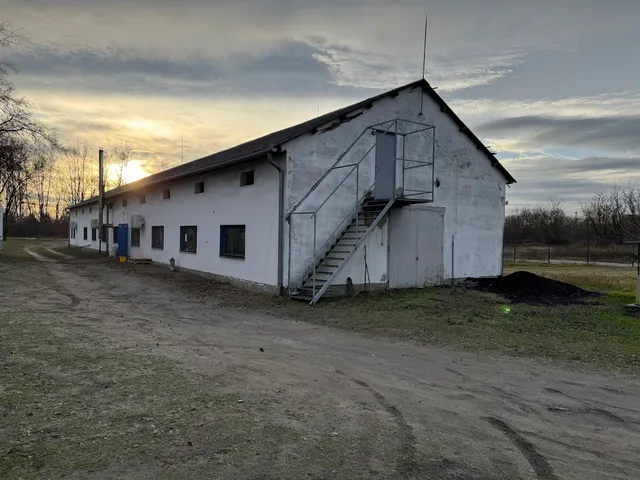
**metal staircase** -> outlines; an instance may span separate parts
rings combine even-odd
[[[367,127],[323,175],[293,207],[286,216],[289,225],[288,246],[288,288],[290,297],[314,304],[327,293],[340,273],[349,261],[396,204],[433,202],[435,140],[435,127],[408,120],[396,119]],[[429,178],[430,189],[415,188],[411,181],[417,177],[415,173],[420,167]],[[415,141],[409,144],[408,139],[417,137],[421,134],[428,135],[431,144],[421,150]],[[408,147],[417,152],[430,151],[430,159],[411,159],[406,156]]]
[[[317,262],[314,270],[307,277],[300,288],[289,296],[293,299],[314,303],[326,293],[330,287],[332,282],[355,253],[370,233],[384,218],[395,201],[383,202],[371,200],[366,200],[360,212],[342,232],[333,245],[329,247],[324,256]]]

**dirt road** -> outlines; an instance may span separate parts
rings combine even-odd
[[[269,315],[254,308],[226,308],[224,298],[192,299],[162,280],[123,272],[116,267],[87,260],[58,259],[43,263],[34,258],[27,268],[4,268],[0,312],[19,318],[18,311],[55,313],[57,329],[87,331],[114,350],[176,360],[188,373],[227,392],[233,392],[243,416],[234,428],[246,432],[235,463],[209,453],[217,440],[214,433],[196,460],[181,453],[170,468],[153,461],[137,463],[116,462],[106,472],[76,472],[77,478],[124,478],[426,478],[449,479],[521,478],[530,479],[640,479],[640,379],[616,374],[587,373],[525,360],[472,354],[380,340]],[[252,430],[241,422],[250,417]]]

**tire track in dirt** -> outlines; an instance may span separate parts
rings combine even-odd
[[[538,478],[542,480],[558,480],[554,473],[553,469],[544,456],[537,452],[533,444],[527,440],[512,427],[502,420],[495,417],[482,417],[482,420],[486,421],[506,436],[511,441],[527,460],[534,470]]]
[[[591,414],[611,421],[615,423],[621,424],[632,431],[636,432],[637,429],[631,427],[630,424],[636,424],[640,423],[636,420],[630,419],[625,419],[605,409],[596,406],[592,403],[600,403],[608,407],[611,406],[605,403],[597,402],[590,403],[572,395],[567,394],[559,390],[552,388],[544,388],[544,391],[570,399],[583,405],[584,407],[580,408],[547,406],[547,410],[554,413],[569,414]],[[617,408],[635,413],[635,411],[618,407],[613,408]]]
[[[65,254],[62,253],[57,251],[52,248],[47,248],[47,251],[56,256],[58,256],[64,259],[69,260],[73,260],[76,258],[75,257]]]
[[[401,475],[401,478],[406,478],[417,470],[416,453],[415,449],[416,439],[412,429],[406,421],[403,414],[396,406],[392,404],[380,393],[365,382],[349,376],[340,370],[336,370],[337,374],[344,376],[357,385],[371,393],[375,399],[394,419],[398,427],[400,435],[400,454],[397,461],[398,465],[398,471]]]
[[[70,307],[70,308],[74,308],[80,304],[80,298],[78,297],[74,294],[70,292],[63,287],[58,285],[58,286],[53,287],[53,290],[62,295],[68,297],[71,302]]]
[[[29,248],[24,248],[24,251],[31,256],[36,260],[40,262],[53,262],[53,260],[52,260],[32,251],[33,250],[27,249]]]

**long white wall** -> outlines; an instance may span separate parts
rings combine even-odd
[[[205,272],[263,285],[277,286],[278,214],[278,171],[265,160],[259,162],[249,163],[203,175],[157,185],[144,191],[133,192],[105,200],[115,205],[109,212],[109,220],[114,224],[131,224],[131,215],[142,215],[145,219],[145,225],[141,233],[140,247],[129,247],[129,255],[134,258],[149,258],[156,262],[167,264],[173,256],[178,267]],[[245,259],[220,257],[220,225],[245,225]],[[89,241],[82,240],[82,227],[90,225],[90,216],[86,205],[84,215],[78,212],[78,207],[71,212],[71,220],[78,222],[78,236],[70,241],[72,245],[85,245],[97,249],[97,242],[90,242],[91,234],[89,229]],[[180,226],[197,226],[197,253],[180,252]],[[151,248],[152,226],[164,226],[164,249]],[[240,173],[248,170],[255,170],[255,184],[240,187]],[[200,194],[194,194],[195,182],[205,181],[205,192]],[[166,187],[170,189],[170,199],[163,199],[163,191]],[[143,193],[146,197],[146,203],[140,203],[140,197]],[[97,218],[97,209],[93,208],[92,218]],[[123,198],[127,198],[127,207],[123,206]],[[110,230],[109,246],[113,238]],[[129,228],[129,243],[131,239],[131,232]]]
[[[296,204],[347,149],[368,126],[398,118],[424,123],[435,126],[435,177],[439,182],[439,187],[435,188],[433,206],[445,208],[444,250],[444,277],[491,276],[500,274],[505,206],[505,179],[490,161],[458,127],[452,119],[427,95],[418,88],[401,92],[398,97],[380,100],[359,116],[325,132],[301,137],[286,144],[287,166],[286,212]],[[307,271],[313,236],[309,226],[310,220],[292,216],[292,247],[291,276],[294,283]],[[336,197],[335,204],[328,204],[319,212],[316,229],[320,244],[335,230],[336,224],[350,209],[355,190],[354,183],[350,180],[339,190],[344,192],[343,198]],[[344,177],[338,170],[321,183],[316,193],[303,202],[298,211],[314,211]],[[431,145],[425,135],[423,142],[408,143],[407,158],[430,159]],[[407,184],[414,188],[419,184],[429,187],[431,183],[431,171],[416,169],[408,171]],[[352,155],[344,159],[343,164],[358,161],[375,137],[369,134],[369,144],[358,144],[367,141],[366,136],[356,144]],[[370,257],[386,261],[386,242],[373,241],[367,250]],[[355,283],[363,277],[361,261],[357,260],[345,268],[341,277],[351,276]],[[423,115],[419,115],[421,94],[424,101]],[[284,242],[290,241],[287,234]],[[285,276],[290,269],[286,266]]]

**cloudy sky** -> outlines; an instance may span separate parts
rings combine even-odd
[[[420,77],[424,12],[430,15],[427,77],[457,112],[494,151],[519,182],[508,193],[511,207],[558,197],[570,211],[602,189],[640,179],[640,4],[637,0],[291,0],[0,0],[0,18],[22,29],[29,42],[9,55],[20,71],[13,83],[35,103],[41,116],[70,141],[85,140],[95,146],[130,140],[135,150],[134,174],[180,163],[182,135],[185,160],[191,160],[348,104]]]

